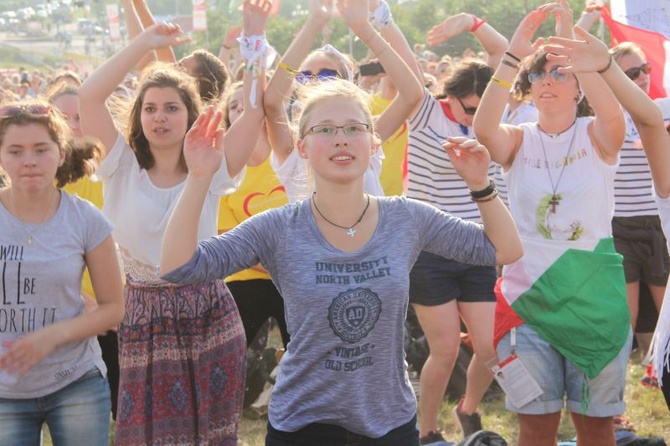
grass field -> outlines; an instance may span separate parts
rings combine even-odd
[[[658,436],[670,441],[670,416],[661,392],[643,387],[639,382],[644,374],[645,368],[638,361],[631,359],[629,363],[629,370],[625,395],[627,404],[626,416],[631,420],[635,427],[637,434],[641,436]],[[481,408],[483,428],[500,433],[508,442],[510,446],[516,445],[517,439],[517,424],[515,415],[506,411],[503,398],[495,401],[482,403]],[[266,429],[266,420],[258,421],[243,419],[240,428],[240,446],[259,446],[264,445],[264,437]],[[455,442],[460,440],[460,432],[452,419],[452,412],[457,402],[444,400],[440,415],[441,425],[446,440]],[[559,440],[569,440],[575,436],[575,432],[567,413],[563,415],[559,435]]]
[[[644,374],[645,368],[637,359],[630,359],[625,396],[627,406],[626,415],[634,425],[638,435],[663,437],[670,442],[670,414],[667,409],[661,391],[645,388],[640,384],[640,380]],[[494,401],[481,403],[482,421],[484,428],[500,433],[508,442],[510,446],[515,446],[517,441],[517,424],[515,415],[505,410],[503,398]],[[253,420],[242,418],[239,433],[239,446],[263,446],[267,420]],[[441,425],[446,439],[450,441],[460,441],[460,433],[452,419],[451,414],[457,402],[444,400],[440,415]],[[564,414],[559,432],[559,440],[568,440],[574,437],[575,432],[567,413]],[[45,429],[44,446],[51,446],[52,444],[47,430]],[[109,445],[113,444],[112,438]]]

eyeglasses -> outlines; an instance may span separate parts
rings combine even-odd
[[[352,123],[339,126],[328,124],[321,124],[310,127],[304,134],[303,137],[312,134],[317,137],[324,139],[332,139],[340,129],[344,135],[350,138],[359,137],[369,132],[370,125],[365,123]]]
[[[335,70],[329,69],[321,69],[318,73],[314,73],[308,70],[301,72],[297,74],[296,79],[299,83],[303,84],[307,84],[314,81],[328,81],[340,77],[339,73]]]
[[[637,67],[633,67],[628,69],[624,71],[627,76],[633,81],[637,79],[640,75],[643,72],[648,75],[651,73],[652,67],[650,63],[645,63]]]
[[[543,81],[547,73],[550,75],[551,80],[558,83],[562,83],[567,81],[569,76],[567,73],[560,73],[558,70],[559,66],[555,66],[548,72],[541,70],[530,71],[527,76],[528,80],[531,84],[535,84]]]
[[[460,98],[456,98],[463,109],[463,110],[466,115],[471,115],[469,116],[475,115],[476,111],[477,111],[477,107],[466,106],[461,100]]]
[[[48,105],[36,104],[22,104],[18,105],[8,105],[0,107],[0,117],[17,117],[21,115],[44,116],[49,115],[53,111],[52,107]]]

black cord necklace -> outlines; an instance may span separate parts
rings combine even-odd
[[[356,222],[352,225],[348,227],[339,225],[327,219],[321,212],[317,206],[314,197],[316,196],[316,192],[313,192],[312,199],[312,203],[315,209],[320,216],[328,223],[336,227],[347,230],[347,235],[353,238],[357,231],[353,228],[361,222],[369,207],[370,203],[370,198],[369,194],[366,194],[367,202],[365,207],[362,213]]]
[[[546,133],[538,122],[537,126],[540,132],[539,137],[541,143],[545,161],[545,167],[547,171],[552,188],[552,194],[549,203],[551,207],[551,212],[555,214],[556,212],[556,206],[559,205],[559,198],[557,192],[559,185],[566,167],[569,162],[568,159],[571,153],[576,134],[576,119],[569,127],[560,133],[554,135]],[[549,166],[547,155],[542,136],[542,134],[545,134],[551,138],[555,138],[568,130],[574,126],[569,146],[558,178],[555,185]]]

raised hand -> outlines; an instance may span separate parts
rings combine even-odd
[[[436,25],[427,32],[426,41],[429,46],[433,47],[449,40],[454,37],[459,35],[473,27],[475,18],[470,14],[464,13],[460,13],[449,17],[440,24]]]
[[[355,32],[369,23],[369,7],[368,0],[338,0],[337,3],[338,10],[345,23]]]
[[[605,69],[610,61],[610,56],[607,46],[601,41],[576,25],[573,30],[577,40],[560,37],[549,37],[549,43],[544,47],[548,54],[548,60],[556,62],[561,65],[558,71],[563,72],[577,73],[580,72],[592,72]]]
[[[211,178],[220,168],[224,155],[223,140],[224,130],[219,127],[222,120],[222,113],[219,111],[214,111],[210,106],[206,111],[199,116],[185,136],[184,145],[184,155],[189,171],[189,175],[194,177]]]
[[[563,37],[571,39],[575,37],[572,28],[574,24],[573,19],[573,12],[566,0],[559,0],[557,7],[553,9],[553,14],[556,20],[555,32],[557,36]]]
[[[333,16],[334,8],[334,0],[310,0],[309,7],[309,19],[314,21],[319,24],[323,27],[330,21]]]
[[[476,190],[480,189],[488,185],[488,172],[491,159],[488,150],[476,140],[463,137],[448,137],[442,145],[449,157],[453,166],[461,177],[471,189]]]
[[[522,59],[527,56],[533,54],[538,47],[544,42],[541,38],[534,42],[533,41],[535,34],[539,28],[549,15],[558,5],[557,3],[551,3],[540,7],[532,11],[521,20],[513,36],[510,40],[509,51],[517,57]]]
[[[150,26],[145,29],[140,36],[148,41],[150,46],[155,49],[171,46],[177,46],[190,41],[190,37],[183,35],[183,31],[179,25],[167,22],[161,22]]]
[[[245,0],[243,6],[243,15],[244,31],[246,36],[257,35],[262,35],[265,31],[267,22],[272,5],[272,0]]]
[[[224,37],[223,44],[226,48],[237,48],[237,38],[241,35],[242,27],[236,26],[229,29],[226,33]]]

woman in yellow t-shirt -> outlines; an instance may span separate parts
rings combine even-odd
[[[243,181],[235,192],[221,198],[218,225],[220,233],[228,231],[250,217],[263,211],[285,205],[288,201],[284,187],[280,182],[270,164],[271,149],[263,127],[255,148],[246,165],[246,171]],[[226,282],[238,307],[245,331],[248,346],[250,345],[265,322],[272,316],[277,322],[285,348],[289,340],[284,313],[284,302],[266,270],[259,264],[252,268],[246,269],[226,278]],[[228,98],[222,102],[225,122],[228,127],[242,115],[244,90],[241,82],[230,86]]]

